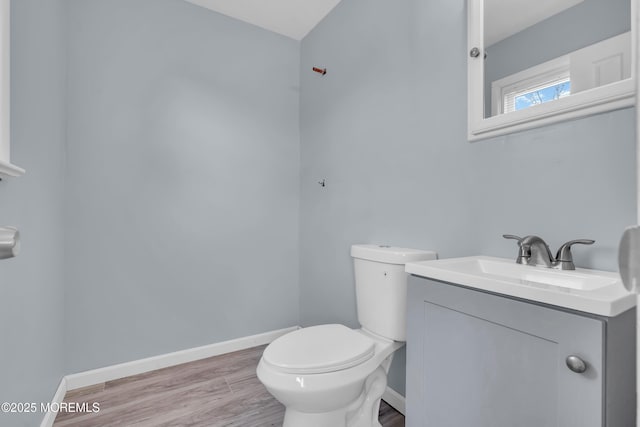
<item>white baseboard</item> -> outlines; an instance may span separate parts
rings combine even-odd
[[[103,383],[109,381],[198,360],[262,345],[268,344],[280,336],[298,329],[298,326],[283,329],[208,345],[138,360],[74,374],[63,377],[51,403],[61,403],[68,391]],[[56,417],[57,413],[51,411],[46,413],[39,427],[52,427]]]
[[[270,343],[277,338],[299,328],[298,326],[222,342],[152,357],[69,375],[65,377],[67,390],[73,390],[155,370],[177,365],[236,351]]]
[[[65,395],[67,391],[66,379],[63,377],[55,394],[54,394],[51,404],[60,404],[64,399]],[[39,427],[52,427],[58,412],[49,411],[45,415]]]
[[[387,387],[381,399],[386,402],[392,407],[405,416],[406,403],[405,402],[405,397],[400,394],[391,388]]]

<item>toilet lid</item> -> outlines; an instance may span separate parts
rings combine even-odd
[[[281,337],[272,342],[265,350],[263,354],[264,361],[282,371],[290,373],[311,374],[333,372],[349,368],[365,362],[373,356],[375,348],[374,341],[361,334],[340,324],[331,324],[304,328]]]

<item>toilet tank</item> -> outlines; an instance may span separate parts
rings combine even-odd
[[[358,316],[358,320],[363,328],[380,336],[397,341],[406,341],[406,316],[408,275],[405,271],[405,264],[409,262],[437,259],[437,252],[378,245],[352,245],[351,254],[354,260],[355,282]]]

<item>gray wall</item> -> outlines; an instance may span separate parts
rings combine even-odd
[[[14,163],[27,169],[27,174],[20,178],[7,178],[0,181],[0,225],[15,225],[22,231],[22,253],[15,259],[0,261],[0,334],[2,341],[0,348],[0,402],[50,402],[64,372],[63,367],[64,346],[62,339],[63,332],[64,298],[62,260],[64,249],[63,216],[64,154],[65,128],[65,76],[64,9],[63,2],[58,0],[17,0],[12,2],[12,121],[12,159]],[[38,425],[43,414],[8,415],[0,413],[0,426]]]
[[[466,0],[423,1],[344,0],[302,43],[301,76],[301,226],[300,312],[303,326],[334,321],[357,327],[352,267],[348,249],[352,243],[377,243],[436,250],[442,258],[480,254],[514,258],[517,245],[500,237],[504,233],[541,235],[556,249],[561,242],[581,236],[597,239],[596,247],[574,249],[577,265],[615,271],[617,242],[625,226],[635,223],[634,111],[628,109],[476,143],[466,141],[466,18]],[[404,391],[404,355],[400,353],[390,375],[390,385],[399,391]],[[310,71],[313,65],[327,67],[329,73],[323,78]],[[322,188],[315,182],[326,177],[328,186]]]
[[[630,0],[584,0],[583,2],[486,48],[488,56],[485,62],[485,116],[491,116],[491,82],[564,55],[631,30],[631,21]]]
[[[192,5],[181,0],[69,0],[69,109],[66,271],[67,275],[66,371],[70,373],[212,343],[298,324],[299,94],[299,43]]]

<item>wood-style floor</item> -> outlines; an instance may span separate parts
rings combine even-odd
[[[70,391],[65,397],[65,402],[89,403],[99,402],[100,408],[99,413],[59,413],[53,427],[126,426],[146,427],[177,426],[210,427],[227,426],[250,427],[282,426],[285,408],[272,397],[256,377],[255,371],[265,346],[261,346],[112,381],[85,389]],[[381,402],[380,421],[384,427],[404,427],[404,417],[384,402]]]

